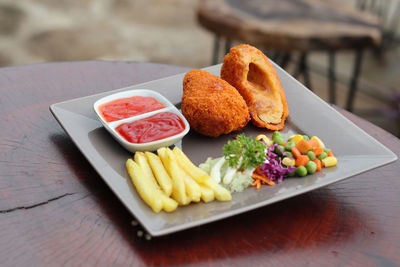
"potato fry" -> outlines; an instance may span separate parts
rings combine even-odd
[[[167,212],[171,212],[177,209],[178,205],[178,202],[173,199],[169,197],[163,192],[162,193],[161,198],[163,206],[163,210]]]
[[[184,153],[184,152],[177,147],[175,146],[173,150],[174,153],[177,159],[178,163],[184,171],[188,174],[199,183],[203,183],[205,180],[209,178],[209,175],[201,169],[194,165],[191,161]]]
[[[211,189],[203,185],[200,185],[201,194],[201,198],[205,203],[213,201],[215,197],[214,196],[214,191]]]
[[[172,181],[166,170],[163,165],[162,162],[158,156],[150,152],[145,152],[145,155],[150,166],[157,181],[161,188],[167,196],[170,196],[172,192]]]
[[[217,183],[213,178],[210,177],[202,184],[211,189],[212,189],[215,195],[215,198],[220,201],[228,201],[232,200],[232,197],[229,191]]]
[[[162,199],[158,197],[158,192],[156,188],[151,180],[147,179],[139,165],[131,159],[128,159],[126,163],[126,167],[130,177],[137,191],[146,204],[151,207],[154,212],[158,213],[162,209],[163,205]]]
[[[154,176],[149,164],[148,163],[144,153],[142,152],[136,152],[134,156],[134,159],[136,163],[140,166],[146,178],[150,180],[156,188],[160,189],[160,188]]]
[[[190,203],[190,198],[186,195],[186,191],[184,181],[184,175],[183,170],[179,168],[178,164],[171,155],[173,155],[172,151],[164,147],[157,150],[159,156],[172,180],[172,195],[171,193],[172,198],[176,200],[180,205],[186,205]]]
[[[157,193],[157,195],[154,195],[154,198],[159,198],[162,200],[163,206],[163,210],[170,212],[176,209],[178,205],[175,200],[174,200],[170,198],[162,191],[157,182],[155,178],[148,162],[147,161],[145,154],[142,152],[136,152],[134,157],[137,164],[139,165],[143,172],[143,179],[145,179],[151,182]]]
[[[191,201],[195,202],[199,202],[200,200],[201,194],[201,190],[199,184],[197,184],[195,180],[185,172],[182,170],[183,175],[184,173],[184,180],[186,192]]]

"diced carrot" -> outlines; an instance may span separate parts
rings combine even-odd
[[[315,162],[317,166],[316,171],[321,171],[322,169],[322,165],[321,161],[317,158],[316,158],[313,160],[314,164]]]
[[[323,152],[324,152],[323,148],[319,147],[315,147],[317,148],[313,149],[314,154],[317,156],[321,155],[322,153]]]
[[[310,160],[308,156],[304,155],[300,155],[296,160],[296,167],[303,166],[305,166],[309,161]]]
[[[299,150],[295,147],[294,146],[291,150],[292,153],[295,159],[297,159],[300,155],[301,157],[301,154]]]
[[[330,158],[331,157],[334,156],[332,152],[332,150],[329,150],[327,154]]]
[[[300,152],[301,154],[305,154],[309,151],[312,150],[312,146],[305,140],[304,139],[300,140],[296,145],[296,147]]]
[[[311,147],[315,148],[319,147],[319,144],[317,140],[315,139],[311,139],[307,141],[311,146]]]

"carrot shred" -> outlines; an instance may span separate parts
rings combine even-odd
[[[270,179],[262,174],[258,174],[255,169],[255,171],[254,173],[253,171],[252,178],[256,181],[252,183],[253,186],[257,186],[259,182],[260,186],[262,184],[266,184],[272,186],[276,185],[275,184],[273,181],[269,180]]]
[[[331,150],[329,150],[327,154],[327,155],[331,157],[334,156]]]

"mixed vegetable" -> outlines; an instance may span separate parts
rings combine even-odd
[[[202,169],[231,192],[239,192],[251,185],[256,186],[257,190],[263,183],[272,186],[283,181],[285,177],[297,176],[302,177],[319,171],[324,167],[329,167],[337,165],[337,159],[318,137],[314,136],[310,138],[305,135],[296,135],[289,137],[286,142],[282,133],[277,131],[273,133],[271,140],[266,135],[260,135],[255,138],[251,137],[247,137],[243,134],[238,135],[235,139],[227,142],[223,149],[223,156],[215,159],[208,158],[206,162],[200,165]]]

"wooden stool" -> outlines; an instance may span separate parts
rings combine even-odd
[[[217,64],[221,39],[225,38],[225,53],[229,52],[233,40],[254,45],[279,52],[271,58],[283,67],[290,61],[292,52],[300,52],[300,59],[294,76],[303,75],[306,86],[311,89],[311,84],[308,73],[307,54],[312,51],[327,51],[329,55],[329,70],[328,68],[330,102],[334,104],[336,100],[335,89],[335,52],[339,50],[354,50],[356,55],[346,106],[347,110],[352,110],[353,102],[361,66],[363,50],[369,48],[378,46],[381,40],[381,34],[378,18],[374,16],[358,10],[343,6],[343,4],[330,0],[249,0],[245,1],[235,0],[200,0],[198,11],[198,20],[201,25],[216,34],[214,46],[213,63]]]

